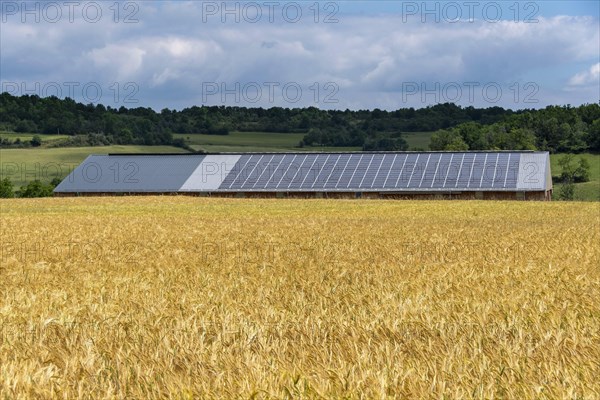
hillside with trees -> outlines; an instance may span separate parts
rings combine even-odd
[[[591,104],[578,107],[568,107],[551,106],[535,111],[531,110],[510,115],[506,115],[501,121],[487,125],[476,122],[468,122],[455,127],[438,131],[433,135],[430,146],[431,150],[486,150],[490,149],[531,150],[545,150],[554,153],[579,153],[589,151],[595,152],[600,151],[600,107],[596,104]]]
[[[484,108],[464,107],[449,103],[435,105],[419,109],[405,108],[393,111],[378,110],[321,110],[314,107],[295,109],[275,107],[269,109],[219,106],[195,106],[178,111],[167,109],[157,112],[150,108],[130,108],[78,103],[69,98],[61,99],[54,97],[41,98],[35,95],[14,96],[4,92],[0,96],[0,131],[66,135],[70,137],[59,142],[64,146],[91,146],[117,144],[186,146],[183,140],[174,138],[173,134],[196,134],[227,135],[231,132],[272,132],[305,134],[298,146],[358,146],[366,150],[407,150],[407,145],[402,133],[435,131],[430,144],[431,150],[508,150],[531,149],[576,153],[590,151],[600,151],[600,105],[588,104],[577,107],[565,106],[550,106],[540,110],[512,110],[495,107]],[[2,139],[1,147],[18,147],[13,141]]]

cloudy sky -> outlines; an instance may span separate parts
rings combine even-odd
[[[403,107],[421,107],[447,101],[467,106],[485,107],[497,105],[514,109],[544,107],[550,104],[575,105],[600,101],[600,4],[596,1],[541,1],[537,2],[451,1],[426,2],[398,1],[310,1],[286,2],[280,1],[226,2],[217,1],[27,2],[2,1],[1,6],[0,49],[0,76],[2,90],[16,95],[26,94],[51,95],[119,107],[182,108],[200,104],[217,105],[304,107],[311,106],[327,109],[395,109]]]

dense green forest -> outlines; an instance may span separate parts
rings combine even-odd
[[[512,110],[495,107],[484,108],[464,107],[449,103],[435,105],[419,109],[407,108],[394,111],[374,110],[321,110],[313,107],[298,109],[274,107],[269,109],[219,106],[194,106],[180,111],[165,109],[160,112],[147,108],[113,108],[109,106],[78,103],[69,98],[61,99],[54,97],[41,98],[35,95],[14,96],[4,92],[0,96],[0,130],[19,132],[68,135],[73,137],[61,143],[66,146],[124,144],[185,146],[183,139],[173,139],[173,133],[227,135],[231,131],[301,133],[306,134],[298,146],[361,146],[366,150],[407,150],[407,145],[401,134],[408,132],[435,132],[429,147],[434,150],[538,149],[554,152],[571,152],[600,151],[600,105],[588,104],[577,107],[565,106],[550,106],[540,110]],[[0,144],[4,147],[14,147],[20,145],[4,138]]]
[[[531,110],[506,116],[502,121],[487,125],[474,122],[464,123],[452,128],[439,131],[432,136],[430,146],[431,150],[475,150],[498,149],[523,150],[545,150],[555,153],[579,153],[589,151],[600,152],[600,107],[597,103],[578,107],[569,107],[549,106],[544,109],[535,111]]]

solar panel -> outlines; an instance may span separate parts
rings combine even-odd
[[[287,184],[287,189],[298,189],[304,177],[303,174],[306,173],[305,168],[306,161],[310,158],[307,154],[302,156],[299,156],[295,163],[292,166],[292,170],[295,170],[295,173],[292,177]]]
[[[286,165],[284,161],[289,156],[283,155],[277,155],[274,159],[271,164],[272,168],[271,173],[266,176],[266,179],[261,178],[258,183],[261,184],[263,189],[270,189],[268,188],[275,189],[276,185],[283,173],[283,169]]]
[[[496,188],[500,189],[503,188],[505,175],[508,168],[508,160],[510,156],[509,154],[501,153],[498,156],[498,160],[496,164],[492,188]]]
[[[364,189],[370,189],[375,179],[378,172],[384,156],[381,154],[373,154],[373,156],[369,163],[366,171],[361,180],[359,184],[359,188]]]
[[[251,188],[253,184],[257,181],[259,175],[262,171],[263,166],[261,164],[265,155],[259,156],[253,156],[251,160],[249,161],[247,166],[244,170],[242,176],[240,188]]]
[[[430,188],[434,185],[435,180],[440,172],[440,167],[442,156],[442,154],[439,154],[435,160],[429,165],[429,170],[433,170],[433,174],[431,176],[431,173],[427,171],[425,172],[426,181],[422,183],[421,187]],[[435,167],[434,171],[433,167]]]
[[[482,177],[480,183],[480,188],[488,189],[492,188],[493,183],[495,176],[495,172],[498,162],[498,154],[488,154],[486,160],[483,171]]]
[[[424,158],[419,154],[415,161],[406,185],[407,188],[418,188],[421,178],[423,174],[426,160],[429,155],[424,155]]]
[[[271,177],[269,179],[266,186],[267,189],[277,190],[282,182],[285,180],[289,181],[292,178],[285,178],[288,176],[291,165],[293,164],[297,156],[298,155],[285,155]]]
[[[469,183],[470,178],[472,173],[474,161],[475,159],[475,154],[465,153],[460,165],[457,179],[455,183],[455,188],[467,188]]]
[[[300,185],[300,188],[305,189],[310,188],[316,181],[317,177],[319,173],[322,168],[319,164],[324,164],[325,156],[318,155],[315,155],[308,158],[312,158],[312,162],[306,170],[304,177]]]
[[[262,172],[257,181],[254,183],[253,188],[260,189],[264,189],[267,183],[271,178],[274,174],[277,168],[285,156],[281,155],[273,155],[269,161],[265,164]]]
[[[428,189],[432,187],[434,179],[438,173],[440,164],[441,154],[431,154],[428,158],[424,172],[423,176],[422,176],[419,187],[422,189]]]
[[[247,167],[253,156],[249,155],[245,155],[240,159],[225,181],[224,184],[228,183],[227,187],[231,189],[234,188],[239,188],[245,179],[243,175],[245,172],[245,168]],[[230,182],[227,180],[231,176],[233,177]]]
[[[369,187],[371,188],[376,187],[383,187],[386,179],[391,171],[391,167],[397,155],[388,154],[384,154],[381,159],[381,163],[380,163],[376,174]]]
[[[286,156],[283,161],[278,170],[277,177],[278,179],[274,180],[274,185],[275,189],[279,190],[283,190],[287,189],[289,185],[298,172],[299,166],[305,155],[295,155],[291,156]],[[273,184],[269,185],[273,187]]]
[[[313,189],[323,188],[327,180],[331,175],[336,164],[337,160],[339,160],[340,156],[335,154],[327,155],[325,162],[321,165],[316,178],[312,183],[310,187]]]
[[[449,188],[456,188],[459,175],[461,171],[461,167],[463,164],[465,154],[453,154],[451,157],[451,161],[449,162],[448,169],[445,176],[443,185],[440,187]]]
[[[335,189],[340,181],[343,174],[347,169],[347,167],[352,157],[348,154],[342,154],[336,162],[336,164],[333,169],[330,175],[326,180],[324,188],[329,189]]]
[[[453,160],[453,154],[441,154],[438,163],[434,178],[431,184],[431,188],[441,188],[443,187],[449,172],[450,165]]]
[[[359,163],[362,158],[362,155],[351,155],[338,181],[335,186],[336,189],[347,189],[353,176],[354,176],[355,172],[358,167]]]
[[[402,167],[407,159],[407,154],[395,154],[391,165],[390,170],[386,176],[383,186],[386,189],[391,189],[396,188],[396,183],[402,171]]]
[[[467,187],[472,188],[479,188],[482,176],[485,163],[485,158],[487,157],[487,153],[475,153],[475,158],[472,166],[472,170]]]
[[[242,170],[245,165],[251,157],[250,155],[242,155],[239,160],[236,164],[231,170],[225,178],[221,186],[228,188],[232,186],[234,182],[238,177]]]
[[[506,173],[505,178],[504,188],[516,188],[517,186],[518,174],[519,170],[520,156],[519,154],[510,154],[508,165]]]
[[[285,157],[277,177],[277,179],[275,187],[278,188],[288,188],[287,187],[295,175],[299,168],[300,155],[289,155]]]
[[[400,187],[409,188],[414,188],[415,186],[413,182],[416,174],[418,176],[422,168],[422,160],[419,162],[420,154],[411,154],[406,161],[406,164],[404,170],[400,176],[400,180],[402,183]],[[420,180],[420,177],[416,178]]]
[[[343,155],[336,155],[335,160],[331,169],[327,174],[323,176],[322,182],[319,183],[318,187],[321,188],[329,187],[331,181],[334,177],[336,173],[340,173],[342,169],[341,165],[340,167],[340,161],[345,158],[344,157]],[[342,163],[344,162],[343,160]]]
[[[353,175],[349,183],[348,188],[356,189],[360,188],[361,183],[375,155],[371,154],[369,155],[364,155],[360,160],[358,166]]]
[[[393,180],[393,176],[390,176],[390,181],[388,181],[391,185],[392,188],[397,188],[406,187],[406,186],[411,175],[414,167],[414,162],[416,159],[416,155],[412,154],[407,155],[403,155],[402,159],[397,161],[402,161],[402,164],[399,169],[398,174],[394,174],[397,179]]]
[[[257,163],[252,173],[252,176],[249,176],[243,186],[244,189],[254,189],[260,178],[260,177],[264,175],[267,170],[268,172],[268,167],[270,163],[274,156],[269,156],[271,157],[266,156],[261,158]]]

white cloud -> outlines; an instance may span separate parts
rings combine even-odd
[[[87,58],[91,61],[92,67],[103,72],[108,72],[116,81],[132,79],[136,77],[142,66],[146,50],[142,48],[121,44],[111,44],[99,49],[94,49],[86,54]]]
[[[600,84],[600,63],[596,63],[598,64],[593,65],[586,71],[581,72],[571,77],[569,81],[569,85],[574,86],[590,85],[595,84],[598,88]]]

